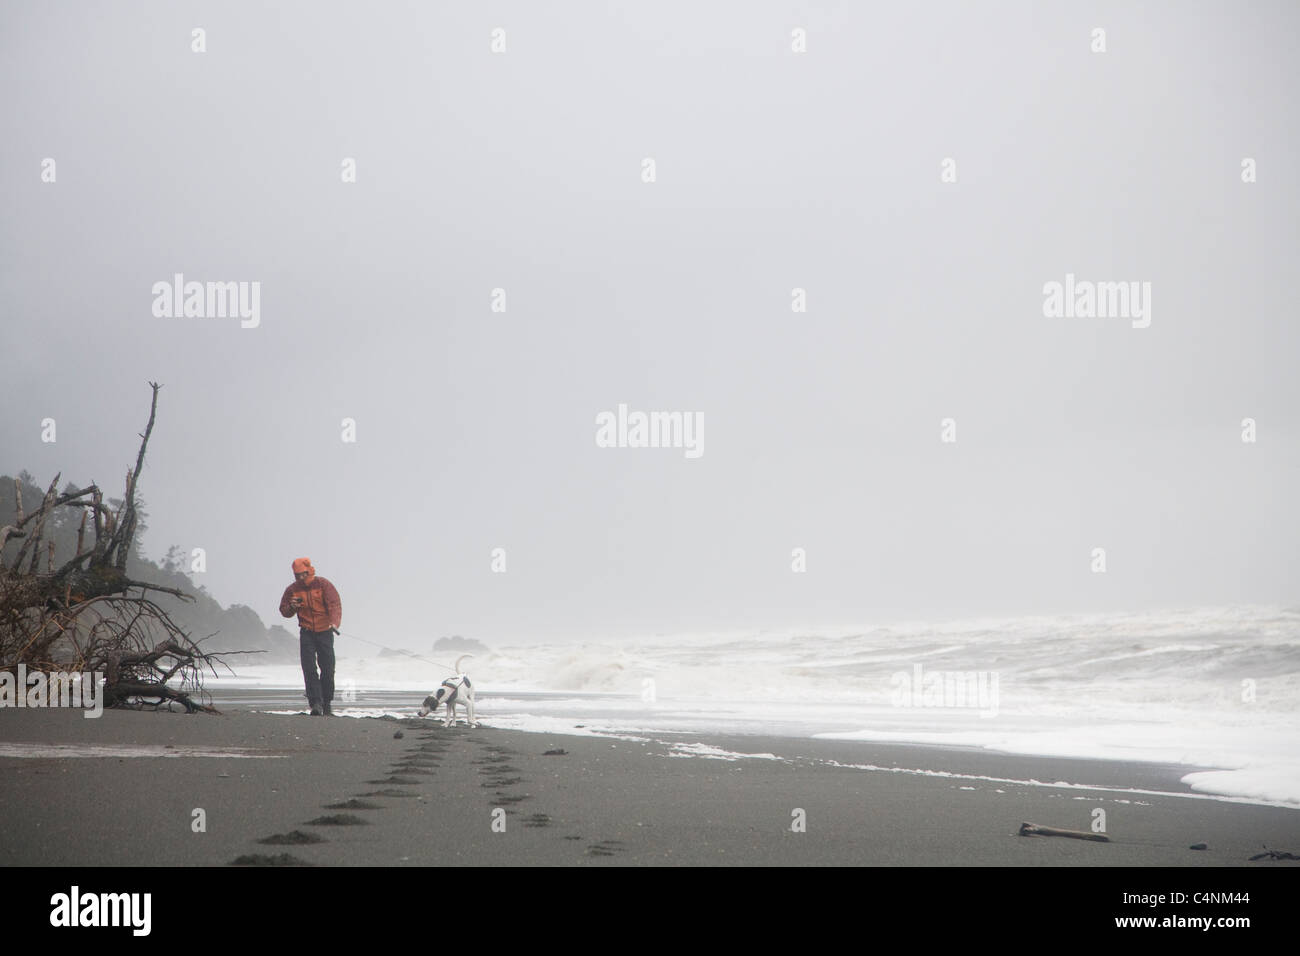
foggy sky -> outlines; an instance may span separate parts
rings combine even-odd
[[[223,603],[248,603],[271,624],[294,557],[308,555],[342,593],[345,631],[412,648],[451,632],[496,641],[752,628],[863,626],[894,618],[1295,602],[1300,480],[1295,272],[1300,250],[1294,4],[780,3],[206,4],[7,3],[0,7],[0,470],[120,489],[148,413],[149,379],[165,384],[141,489],[150,517],[143,551],[206,549],[205,586]],[[261,282],[260,326],[244,330],[236,318],[155,318],[151,286],[178,273],[188,280]],[[1151,322],[1043,316],[1043,286],[1070,273],[1083,280],[1151,282]],[[705,450],[597,448],[595,416],[618,407],[702,414]],[[957,443],[940,443],[940,421],[956,419]],[[1106,548],[1107,573],[1091,573],[1092,548]],[[791,52],[791,30],[807,29],[807,53]],[[191,53],[192,28],[206,29],[207,53]],[[1258,442],[1240,441],[1244,417],[1258,421]],[[808,312],[791,312],[793,288],[807,289]],[[356,158],[357,182],[340,182],[343,158]],[[1258,182],[1241,182],[1244,157],[1257,160]],[[341,419],[355,418],[357,442],[341,442]],[[1093,28],[1106,29],[1106,53],[1090,52]],[[57,420],[57,442],[40,441],[45,417]],[[56,159],[57,182],[40,181],[44,158]],[[796,547],[807,549],[807,573],[791,572]],[[939,180],[946,157],[956,160],[957,183]],[[507,290],[507,312],[490,311],[496,287]],[[656,160],[657,182],[641,181],[643,158]],[[496,547],[506,549],[507,573],[490,570]],[[496,27],[505,29],[507,53],[490,52]]]

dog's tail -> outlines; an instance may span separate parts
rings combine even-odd
[[[464,673],[461,664],[464,659],[474,657],[474,654],[463,654],[457,660],[455,666],[455,671],[457,675]]]

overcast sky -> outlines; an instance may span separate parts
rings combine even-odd
[[[249,603],[271,624],[294,557],[308,555],[342,593],[345,631],[412,648],[453,632],[494,642],[745,628],[860,626],[905,617],[1125,610],[1230,603],[1294,603],[1300,537],[1296,269],[1300,254],[1295,3],[775,3],[6,3],[0,9],[0,470],[100,485],[118,495],[148,413],[149,379],[165,384],[141,490],[150,514],[145,553],[205,548],[204,584],[222,603]],[[703,417],[702,456],[676,448],[598,448],[595,418],[619,406]],[[260,319],[156,317],[153,286],[179,273],[188,281],[260,282]],[[1076,280],[1149,283],[1148,320],[1044,316],[1044,284]],[[956,420],[956,442],[941,442],[942,419]],[[807,572],[792,571],[792,549],[805,548]],[[806,289],[807,312],[792,311],[794,288]],[[1241,441],[1246,417],[1257,421],[1257,442]],[[492,571],[492,548],[504,548],[506,572]]]

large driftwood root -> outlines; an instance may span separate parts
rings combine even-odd
[[[0,527],[0,670],[14,671],[20,663],[30,671],[104,672],[104,705],[139,708],[181,705],[188,711],[215,712],[201,698],[203,675],[224,663],[218,655],[207,653],[149,595],[159,592],[192,602],[193,597],[180,590],[131,579],[125,571],[138,528],[137,485],[156,418],[159,384],[150,382],[153,394],[148,422],[142,434],[134,468],[126,472],[124,497],[107,505],[97,484],[57,492],[60,474],[49,485],[36,511],[24,513],[20,480],[15,480],[15,514],[14,523]],[[55,528],[61,509],[82,508],[75,553],[56,567],[53,536],[45,540],[47,530]],[[181,687],[170,686],[167,682],[179,676]],[[87,530],[93,533],[93,542],[86,544]]]

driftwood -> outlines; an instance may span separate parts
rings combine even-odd
[[[1053,836],[1064,837],[1102,842],[1110,842],[1109,837],[1103,834],[1090,832],[1049,827],[1027,822],[1022,822],[1018,835],[1025,836]]]
[[[1284,851],[1267,849],[1263,852],[1250,857],[1249,861],[1257,861],[1262,859],[1275,860],[1300,860],[1300,855]]]
[[[134,468],[126,472],[124,495],[116,511],[105,505],[102,490],[95,484],[58,493],[59,474],[50,483],[38,509],[27,515],[22,502],[21,481],[15,480],[15,522],[0,529],[0,669],[13,670],[21,662],[31,670],[101,671],[108,675],[103,697],[107,706],[160,706],[178,702],[190,711],[212,709],[191,696],[201,689],[203,672],[222,662],[217,655],[206,653],[148,595],[162,592],[190,602],[193,597],[177,589],[131,579],[125,572],[138,524],[136,488],[156,418],[159,384],[150,382],[153,393],[148,423],[142,434]],[[44,566],[41,570],[41,545],[56,508],[83,508],[74,555],[56,567],[53,536],[47,543]],[[5,545],[20,542],[13,559],[6,559]],[[178,675],[183,683],[179,690],[166,683]],[[89,523],[94,541],[85,541]]]

